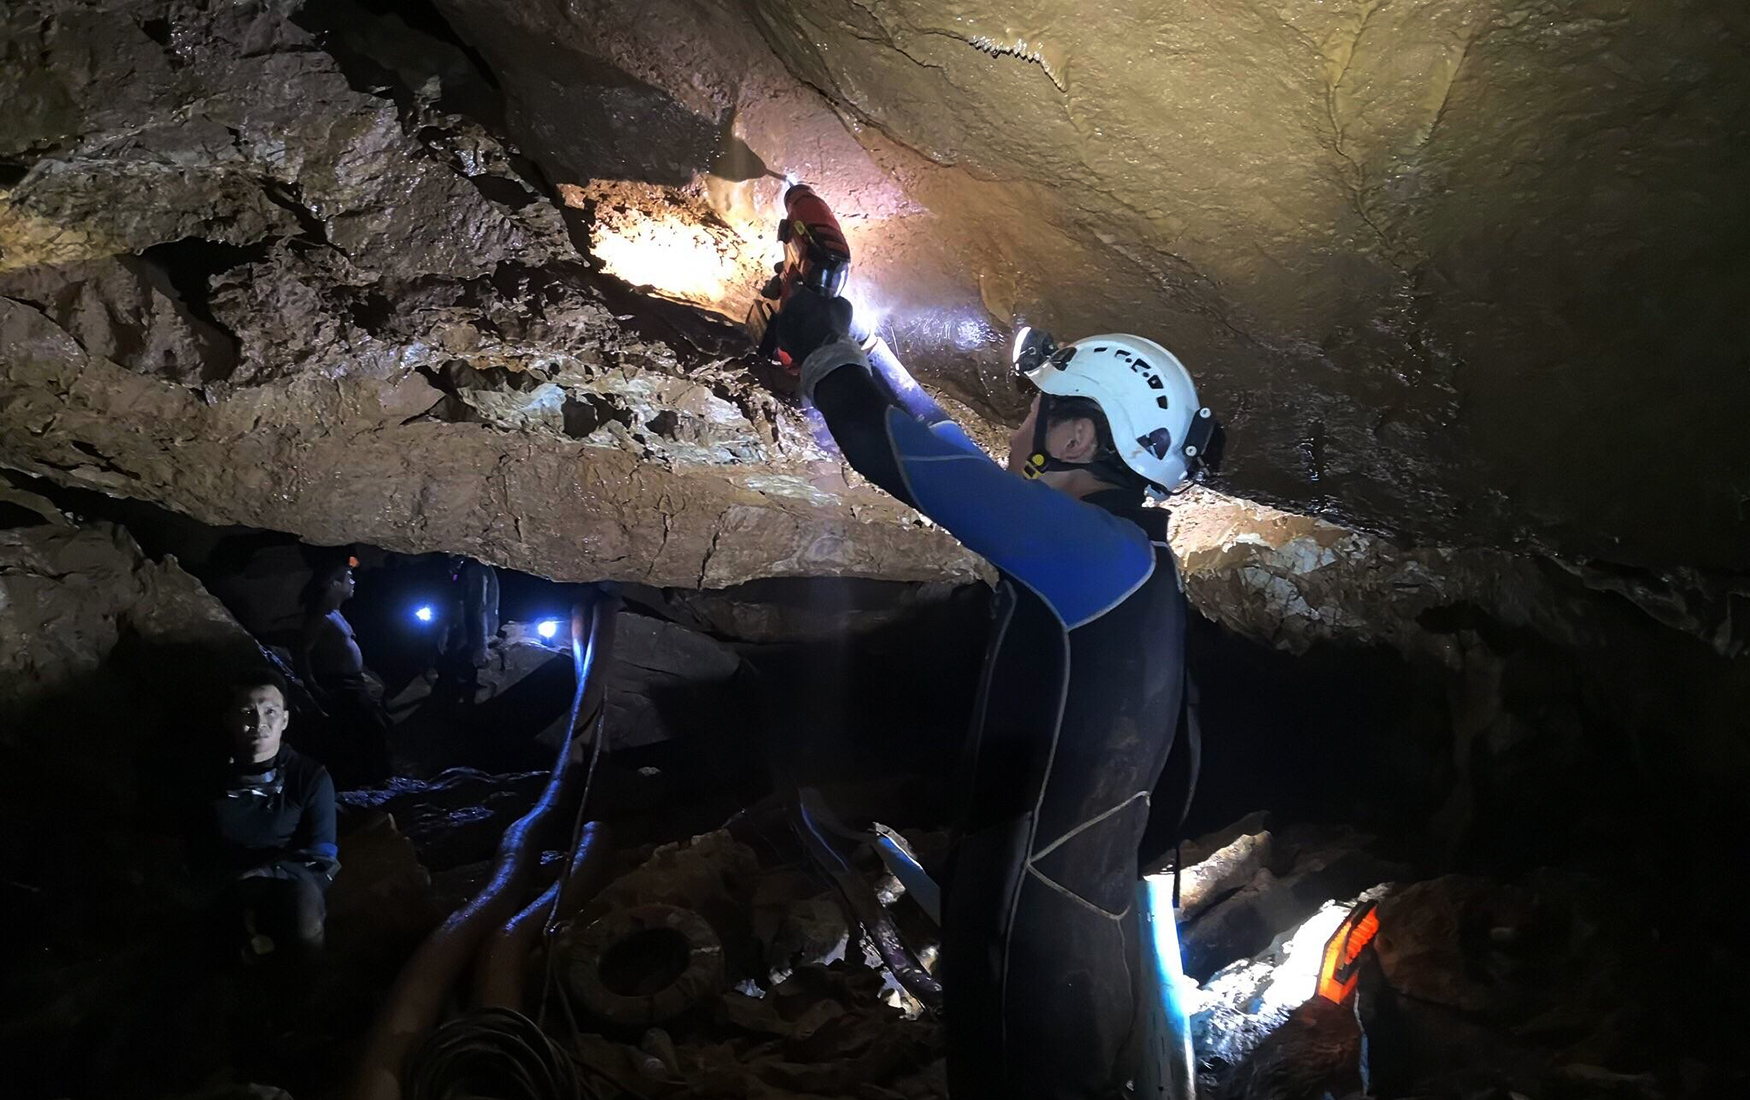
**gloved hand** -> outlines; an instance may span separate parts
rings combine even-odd
[[[850,330],[853,313],[852,305],[842,297],[825,297],[806,287],[797,287],[776,317],[778,347],[789,356],[793,369],[799,369],[810,354],[825,344],[846,337]]]

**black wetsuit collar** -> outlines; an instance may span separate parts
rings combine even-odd
[[[1114,487],[1083,495],[1081,499],[1086,502],[1118,515],[1131,516],[1143,510],[1143,497],[1140,491]]]
[[[267,761],[243,763],[231,761],[225,786],[227,797],[243,797],[277,795],[285,788],[285,770],[283,766],[287,761],[287,749],[283,746]]]
[[[1135,523],[1147,533],[1151,541],[1165,541],[1170,514],[1166,509],[1145,507],[1143,496],[1140,491],[1115,487],[1097,491],[1080,498],[1086,502]]]

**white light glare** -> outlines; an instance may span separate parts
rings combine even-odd
[[[972,350],[984,342],[992,333],[989,326],[975,318],[962,318],[955,324],[954,337],[957,347],[963,350]]]
[[[537,633],[541,638],[551,640],[556,636],[559,628],[559,621],[550,619],[541,621],[537,627]]]
[[[1031,331],[1030,325],[1021,325],[1016,331],[1011,351],[1011,361],[1017,363],[1024,343]]]
[[[429,623],[433,621],[434,615],[434,611],[430,605],[422,605],[415,610],[414,616],[420,623]]]
[[[858,334],[876,334],[887,320],[887,309],[865,288],[857,284],[851,284],[846,287],[842,294],[851,304],[853,309],[853,330]]]

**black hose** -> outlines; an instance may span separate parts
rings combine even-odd
[[[861,925],[895,979],[926,1008],[938,1015],[942,1013],[943,995],[940,985],[905,944],[889,914],[835,846],[826,837],[827,828],[808,808],[805,797],[800,794],[786,807],[792,826],[807,853],[819,869],[825,873],[851,918]],[[847,832],[840,825],[835,831],[843,835]]]
[[[444,995],[490,933],[514,915],[536,858],[531,841],[562,796],[575,736],[575,725],[567,729],[549,781],[537,804],[505,831],[490,881],[425,940],[403,967],[367,1038],[364,1052],[347,1095],[348,1100],[405,1100],[405,1072],[411,1051],[440,1015]],[[575,694],[571,714],[577,714],[601,680],[612,631],[612,607],[603,596],[588,607],[590,647],[578,670],[584,678]],[[573,610],[574,657],[580,657],[585,611],[582,604]],[[562,1095],[560,1100],[573,1100],[575,1093]]]
[[[409,1062],[406,1097],[411,1100],[576,1100],[583,1096],[573,1060],[531,1020],[517,1011],[504,1008],[477,1009],[437,1027]]]

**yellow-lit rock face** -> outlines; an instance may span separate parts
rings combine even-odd
[[[81,229],[63,227],[50,220],[16,208],[9,203],[4,192],[0,190],[0,273],[23,271],[42,266],[56,266],[79,262],[94,256],[110,256],[116,251],[116,242],[93,240],[90,234]]]
[[[781,253],[772,231],[763,236],[738,232],[699,195],[681,189],[623,181],[593,181],[585,185],[559,184],[559,194],[567,206],[588,212],[591,223],[589,251],[606,273],[654,295],[709,310],[739,324]]]

